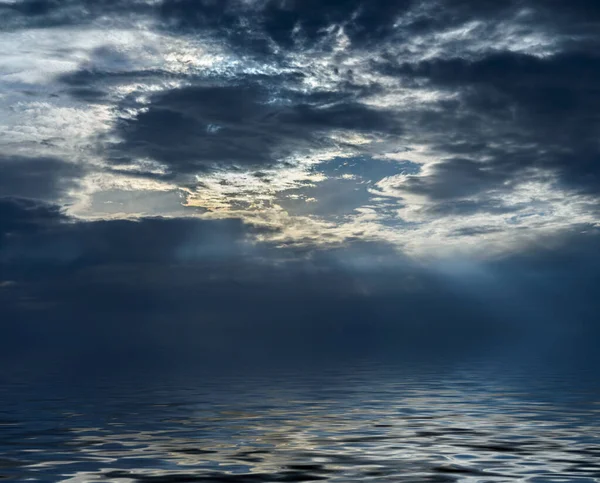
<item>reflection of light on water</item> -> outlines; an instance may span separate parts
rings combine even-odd
[[[84,405],[58,399],[45,401],[47,413],[26,410],[36,417],[9,430],[0,445],[7,457],[17,462],[11,471],[22,476],[69,482],[98,481],[305,481],[318,479],[334,481],[395,481],[408,478],[412,481],[503,481],[515,478],[524,481],[552,480],[556,478],[594,478],[600,471],[600,465],[593,462],[600,454],[598,393],[591,393],[579,401],[560,402],[548,398],[556,388],[522,390],[521,382],[495,384],[473,373],[442,380],[430,377],[375,377],[365,372],[337,379],[273,381],[214,387],[180,387],[109,397],[99,405]],[[22,446],[10,445],[18,439]]]

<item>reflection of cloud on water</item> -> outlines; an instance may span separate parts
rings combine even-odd
[[[74,431],[65,453],[87,469],[71,472],[64,468],[65,482],[102,481],[224,481],[239,482],[323,480],[336,481],[385,481],[409,478],[413,481],[472,481],[515,478],[530,482],[537,478],[595,477],[600,471],[600,465],[590,462],[599,455],[598,424],[590,419],[600,408],[575,405],[569,409],[540,399],[535,400],[510,388],[494,386],[481,380],[457,382],[389,381],[385,383],[365,383],[367,390],[360,393],[335,389],[324,395],[301,394],[283,389],[278,396],[263,394],[257,389],[241,394],[238,400],[216,408],[206,403],[198,405],[191,402],[194,393],[189,393],[190,402],[181,406],[140,412],[125,426],[106,426],[102,429]],[[152,429],[135,429],[138,424]],[[199,400],[207,396],[198,392]]]

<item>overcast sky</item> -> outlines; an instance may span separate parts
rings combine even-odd
[[[0,315],[4,355],[11,364],[59,353],[70,361],[110,356],[123,363],[141,354],[162,361],[183,353],[192,358],[209,353],[211,360],[336,357],[340,354],[420,354],[424,358],[511,346],[513,353],[565,351],[579,354],[598,333],[600,271],[600,2],[589,0],[0,0]]]

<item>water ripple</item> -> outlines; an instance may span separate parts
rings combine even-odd
[[[600,394],[596,388],[579,392],[563,381],[538,381],[536,385],[506,378],[501,382],[480,373],[413,375],[358,371],[351,374],[335,374],[313,379],[306,377],[204,380],[141,387],[110,385],[68,394],[47,387],[45,391],[22,385],[0,385],[0,480],[52,482],[204,482],[245,483],[323,481],[499,482],[503,481],[546,482],[600,482]]]

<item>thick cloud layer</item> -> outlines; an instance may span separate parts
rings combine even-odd
[[[448,89],[458,94],[454,108],[465,118],[465,125],[454,130],[454,138],[442,141],[438,149],[487,160],[480,171],[493,175],[496,170],[498,183],[521,177],[523,171],[531,167],[554,170],[571,186],[598,192],[598,155],[597,138],[600,120],[597,115],[600,99],[597,86],[600,79],[599,58],[592,54],[577,52],[561,53],[542,58],[516,53],[503,52],[472,60],[462,58],[434,59],[413,64],[389,62],[377,67],[385,74],[410,79],[425,79],[437,88]],[[442,169],[459,173],[463,171],[464,163],[450,161]],[[490,132],[482,131],[474,123],[476,117],[494,129]],[[438,192],[433,188],[432,196]]]
[[[598,282],[597,234],[591,234],[568,252],[554,248],[485,265],[458,260],[441,265],[420,265],[401,258],[388,247],[356,243],[344,249],[310,252],[288,249],[275,251],[268,245],[248,244],[256,229],[234,221],[144,219],[137,221],[111,221],[87,222],[70,219],[53,206],[16,199],[3,199],[0,205],[2,215],[0,253],[0,298],[3,324],[2,357],[6,368],[27,367],[38,370],[48,364],[66,371],[113,369],[137,365],[203,367],[207,364],[216,369],[244,364],[301,364],[361,357],[375,357],[396,360],[462,361],[469,357],[511,354],[517,357],[550,357],[557,352],[556,343],[580,348],[579,358],[590,351],[581,342],[597,336],[594,288]]]
[[[600,56],[600,4],[590,0],[386,0],[158,0],[7,0],[0,2],[0,315],[7,333],[6,352],[27,359],[28,350],[43,353],[44,340],[78,355],[113,344],[126,352],[134,339],[142,354],[155,350],[237,354],[365,351],[445,353],[449,345],[458,353],[518,339],[527,347],[549,347],[563,336],[579,348],[594,330],[600,194]],[[22,338],[32,344],[12,344]]]
[[[239,166],[261,167],[274,165],[297,151],[306,151],[312,147],[331,143],[325,136],[330,130],[339,129],[355,132],[381,133],[398,132],[398,123],[392,113],[372,108],[343,99],[341,103],[335,103],[337,95],[333,92],[324,103],[316,95],[316,103],[309,95],[290,104],[288,99],[271,101],[265,88],[254,85],[235,85],[231,86],[197,86],[180,88],[157,95],[151,102],[149,107],[130,120],[125,120],[118,129],[124,141],[116,148],[130,156],[148,157],[168,165],[169,173],[180,174],[203,172],[212,168]]]
[[[12,196],[46,200],[54,200],[65,194],[71,189],[76,189],[78,180],[84,175],[82,167],[53,158],[32,158],[17,156],[0,157],[0,169],[2,173],[0,180],[0,196]]]

